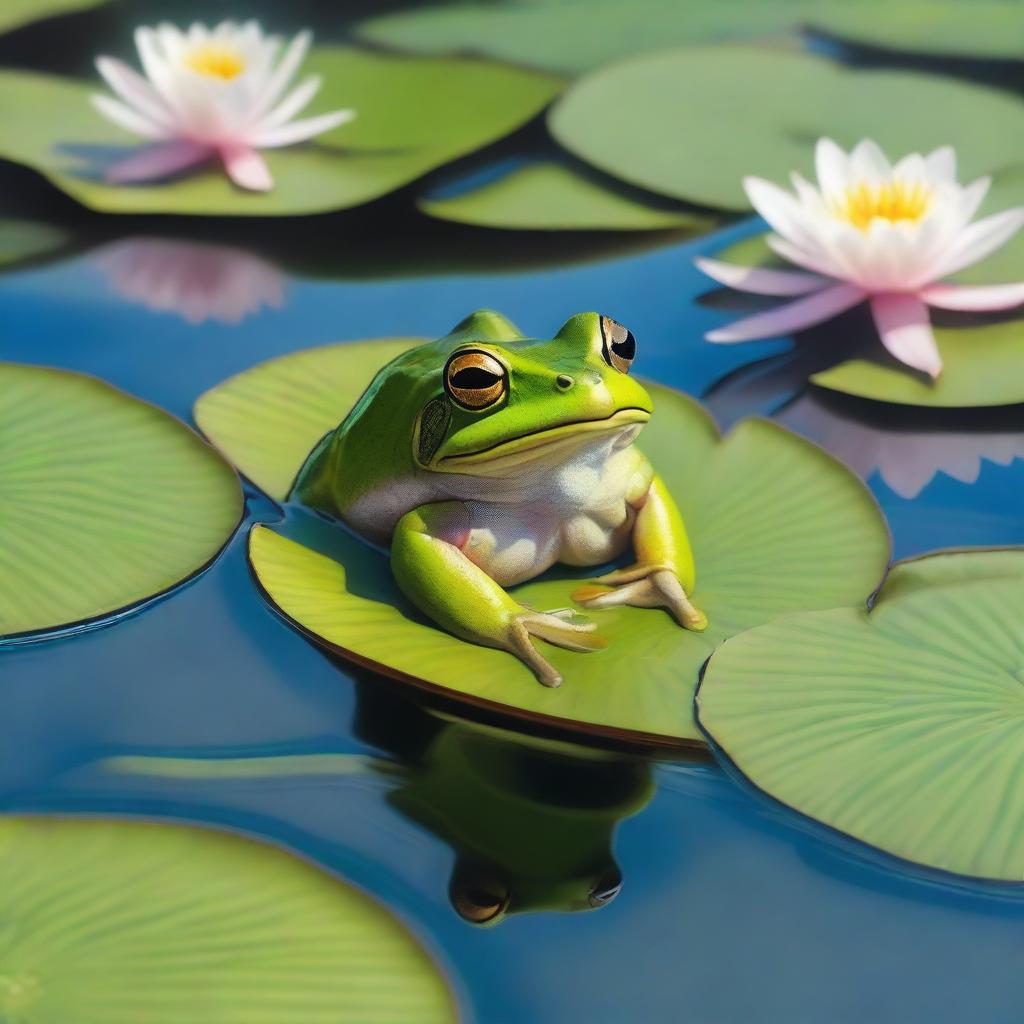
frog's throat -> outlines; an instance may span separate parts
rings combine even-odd
[[[458,472],[476,464],[491,464],[498,461],[517,461],[523,457],[532,458],[548,449],[554,454],[560,447],[579,447],[607,434],[625,431],[632,426],[642,427],[650,418],[650,411],[639,407],[626,407],[618,410],[608,417],[590,420],[574,421],[511,438],[479,450],[443,456],[434,468]],[[639,430],[630,430],[629,442]]]

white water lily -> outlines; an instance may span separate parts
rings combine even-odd
[[[259,150],[286,146],[304,141],[349,121],[355,112],[343,110],[293,121],[319,90],[321,79],[311,75],[285,95],[308,50],[312,37],[309,31],[300,32],[281,53],[282,39],[264,33],[256,21],[237,24],[226,20],[213,28],[194,23],[186,33],[169,24],[136,29],[135,39],[145,78],[116,58],[101,56],[96,60],[97,69],[118,98],[96,93],[91,99],[98,110],[116,124],[156,143],[109,169],[108,180],[121,183],[162,178],[219,156],[230,178],[242,188],[264,192],[273,186],[272,176]]]
[[[1024,282],[971,287],[940,283],[942,279],[976,263],[1004,244],[1024,223],[1024,206],[971,222],[991,183],[987,177],[962,187],[956,180],[956,157],[952,147],[942,147],[925,156],[911,153],[893,166],[875,143],[865,139],[848,154],[827,138],[819,140],[816,151],[817,186],[793,173],[794,195],[765,180],[748,176],[743,185],[753,206],[775,232],[766,239],[776,254],[804,269],[797,271],[741,267],[710,259],[697,259],[699,269],[726,286],[762,295],[798,297],[796,301],[707,333],[707,341],[736,342],[787,334],[814,325],[868,300],[883,345],[900,361],[935,378],[942,369],[941,358],[930,326],[928,306],[961,311],[982,311],[1011,308],[1024,302]]]

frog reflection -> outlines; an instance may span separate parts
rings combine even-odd
[[[402,782],[387,797],[396,809],[449,844],[457,855],[448,890],[452,906],[462,919],[477,925],[492,925],[517,912],[592,910],[609,904],[618,894],[624,880],[611,852],[616,823],[642,810],[654,792],[649,767],[643,760],[584,748],[569,743],[540,739],[426,712],[376,679],[360,684],[360,709],[357,729],[367,739],[413,762]]]

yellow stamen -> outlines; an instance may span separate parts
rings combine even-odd
[[[909,184],[899,179],[891,179],[878,185],[870,185],[863,182],[847,187],[843,196],[832,200],[830,205],[835,216],[847,221],[860,230],[867,231],[873,219],[878,218],[891,222],[906,221],[914,222],[922,219],[930,207],[932,198],[931,190],[919,182]]]
[[[185,65],[195,72],[227,81],[235,78],[245,70],[246,65],[243,57],[234,50],[224,45],[213,43],[204,43],[195,47],[184,58]]]

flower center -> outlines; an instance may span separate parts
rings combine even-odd
[[[193,48],[184,58],[185,65],[197,73],[227,81],[235,78],[245,70],[246,64],[244,58],[236,51],[230,47],[214,43],[204,43]]]
[[[892,222],[906,221],[915,222],[921,220],[930,208],[932,197],[931,190],[919,182],[907,183],[899,179],[891,179],[878,185],[863,183],[847,186],[842,197],[833,199],[831,204],[834,215],[850,223],[861,231],[866,231],[874,219],[878,218]]]

